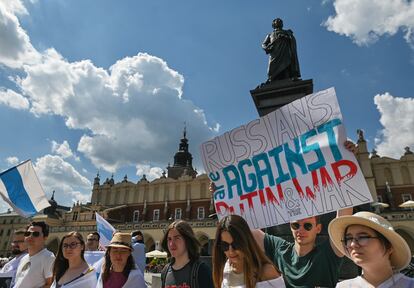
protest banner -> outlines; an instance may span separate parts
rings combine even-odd
[[[354,155],[343,146],[346,139],[345,129],[334,89],[330,88],[304,97],[245,125],[241,126],[203,143],[201,147],[202,160],[207,174],[216,187],[214,195],[215,208],[219,219],[229,214],[242,215],[252,228],[265,228],[304,218],[331,212],[344,208],[372,202],[372,198],[361,170]]]

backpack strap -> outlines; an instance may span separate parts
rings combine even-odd
[[[191,288],[196,287],[194,288],[199,287],[198,279],[198,275],[200,266],[202,263],[200,260],[196,260],[193,264],[192,266],[191,275]]]
[[[165,265],[161,273],[161,280],[162,282],[161,287],[165,287],[166,277],[169,269],[171,265],[171,263],[167,263],[169,264]]]

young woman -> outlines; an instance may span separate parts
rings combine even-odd
[[[162,241],[162,246],[171,258],[171,262],[164,267],[161,277],[163,288],[177,287],[196,288],[209,288],[213,287],[211,272],[208,266],[199,260],[199,256],[200,244],[196,238],[191,226],[186,222],[182,220],[177,220],[169,225]]]
[[[285,287],[284,281],[280,274],[272,263],[265,255],[256,242],[246,221],[241,217],[237,215],[228,215],[220,220],[216,233],[216,238],[213,248],[213,275],[214,285],[216,288],[237,287],[244,287],[248,288],[259,287]]]
[[[88,265],[84,259],[85,243],[81,234],[77,232],[70,232],[63,237],[59,245],[59,248],[53,268],[53,277],[54,281],[51,287],[56,288],[62,287],[69,288],[96,287],[96,275],[93,268]]]
[[[391,224],[379,215],[369,212],[359,212],[351,216],[345,216],[334,219],[329,225],[328,230],[331,239],[336,247],[356,264],[362,268],[362,275],[350,280],[339,282],[336,287],[379,287],[383,288],[392,287],[414,287],[414,279],[402,275],[399,271],[408,265],[411,258],[411,252],[405,240],[398,234],[394,230]]]
[[[142,272],[136,268],[135,262],[131,254],[132,250],[131,245],[131,237],[129,233],[116,232],[113,236],[111,241],[106,250],[104,264],[103,262],[101,273],[98,280],[97,288],[145,288],[146,286]]]

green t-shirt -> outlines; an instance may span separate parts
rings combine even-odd
[[[266,254],[280,270],[283,275],[285,282],[287,288],[292,287],[296,288],[303,287],[313,287],[317,286],[324,287],[335,287],[339,276],[339,269],[342,262],[342,257],[338,257],[333,251],[329,240],[323,242],[315,247],[316,248],[306,255],[301,257],[298,256],[294,248],[294,244],[276,236],[265,234],[264,245]]]

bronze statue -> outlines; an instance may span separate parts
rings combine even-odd
[[[269,56],[268,77],[267,83],[273,82],[279,80],[288,79],[295,80],[301,77],[296,47],[296,41],[291,30],[283,30],[283,21],[279,18],[273,20],[272,25],[274,30],[269,34],[266,37],[262,45],[262,47]]]

